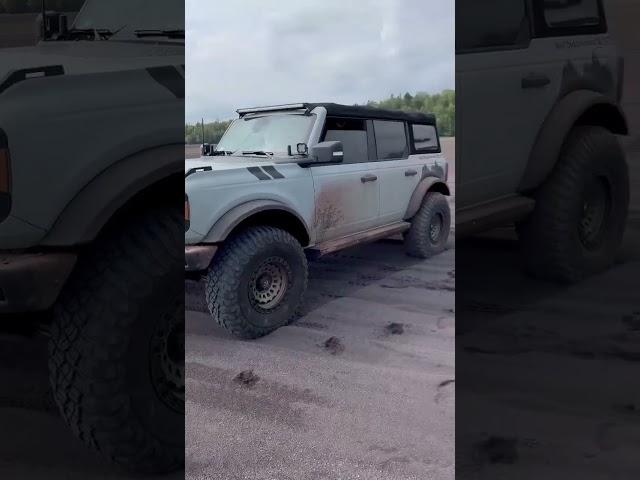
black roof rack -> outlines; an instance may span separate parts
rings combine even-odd
[[[399,110],[384,109],[368,106],[356,106],[344,105],[333,103],[308,103],[304,105],[311,110],[316,107],[322,106],[327,110],[327,114],[332,116],[349,117],[372,119],[397,120],[436,125],[436,120],[435,115],[416,112],[407,112]]]
[[[416,112],[408,112],[397,110],[384,109],[368,106],[356,106],[344,105],[333,103],[296,103],[290,104],[249,108],[236,110],[240,117],[252,113],[273,112],[280,111],[303,110],[310,111],[317,107],[324,107],[327,111],[327,115],[333,116],[372,119],[395,120],[408,121],[412,122],[432,125],[436,125],[436,120],[435,115]]]

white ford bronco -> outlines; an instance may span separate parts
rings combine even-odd
[[[442,154],[434,116],[355,106],[301,103],[286,105],[238,110],[239,118],[232,123],[214,150],[203,148],[203,157],[185,161],[185,269],[189,272],[206,272],[206,300],[211,313],[218,323],[238,337],[253,338],[265,335],[291,321],[307,287],[307,257],[319,256],[358,244],[403,233],[408,254],[425,259],[444,250],[450,230],[449,189],[447,183],[448,164]]]

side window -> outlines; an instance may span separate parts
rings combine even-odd
[[[436,128],[432,125],[413,124],[412,127],[413,142],[414,150],[418,153],[436,153],[440,152],[440,147]]]
[[[606,32],[606,24],[601,4],[601,0],[546,0],[538,5],[537,21],[539,33],[543,36],[575,35]]]
[[[326,132],[324,138],[325,141],[340,141],[343,143],[344,163],[355,163],[368,162],[368,147],[366,125],[365,120],[328,117],[326,121]]]
[[[382,160],[406,158],[408,155],[408,145],[406,136],[405,123],[400,121],[389,121],[373,120],[376,143],[378,160]]]
[[[526,43],[529,39],[529,24],[525,2],[527,0],[456,0],[456,51],[469,51],[487,49],[512,48]]]

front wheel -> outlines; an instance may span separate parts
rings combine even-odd
[[[428,192],[424,198],[423,202],[418,212],[411,221],[411,226],[405,237],[405,247],[408,255],[425,259],[444,251],[448,240],[451,222],[451,217],[449,205],[446,197],[440,193],[436,192]]]
[[[51,330],[49,366],[53,394],[65,421],[85,444],[131,470],[147,473],[169,472],[183,467],[184,458],[184,295],[182,286],[183,272],[183,222],[180,209],[167,208],[133,215],[126,227],[106,232],[80,260],[54,311],[55,318]]]
[[[215,258],[207,273],[206,282],[206,301],[211,314],[220,325],[237,337],[251,339],[263,336],[290,322],[302,300],[307,284],[308,271],[306,258],[302,247],[298,241],[286,231],[272,227],[260,226],[248,229],[236,236],[229,239]]]

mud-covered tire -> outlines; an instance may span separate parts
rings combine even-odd
[[[50,380],[55,400],[65,421],[81,441],[130,470],[147,473],[169,472],[184,467],[184,364],[183,219],[179,209],[159,209],[135,214],[127,224],[104,234],[79,261],[55,308],[49,347]]]
[[[629,196],[628,169],[624,153],[616,137],[603,127],[576,127],[567,138],[559,159],[551,175],[535,195],[536,205],[533,212],[518,228],[526,270],[535,277],[568,283],[577,281],[591,274],[604,270],[613,263],[623,237],[628,210]]]
[[[411,220],[411,226],[404,239],[406,253],[411,256],[424,259],[429,258],[445,250],[450,231],[451,221],[451,217],[450,208],[446,196],[437,192],[428,192],[425,196],[421,206],[416,214]]]
[[[218,324],[237,337],[245,339],[254,339],[265,335],[289,323],[293,318],[306,290],[308,274],[307,262],[302,246],[293,236],[283,230],[266,226],[259,226],[250,228],[228,239],[214,259],[206,275],[206,302],[212,316]],[[261,277],[256,277],[264,269],[268,277],[267,282],[278,276],[277,288],[273,286],[276,282],[264,287],[267,294],[258,291],[257,284],[262,282]],[[269,268],[275,273],[269,277]],[[271,305],[267,302],[272,296]],[[264,299],[259,295],[266,295]]]

